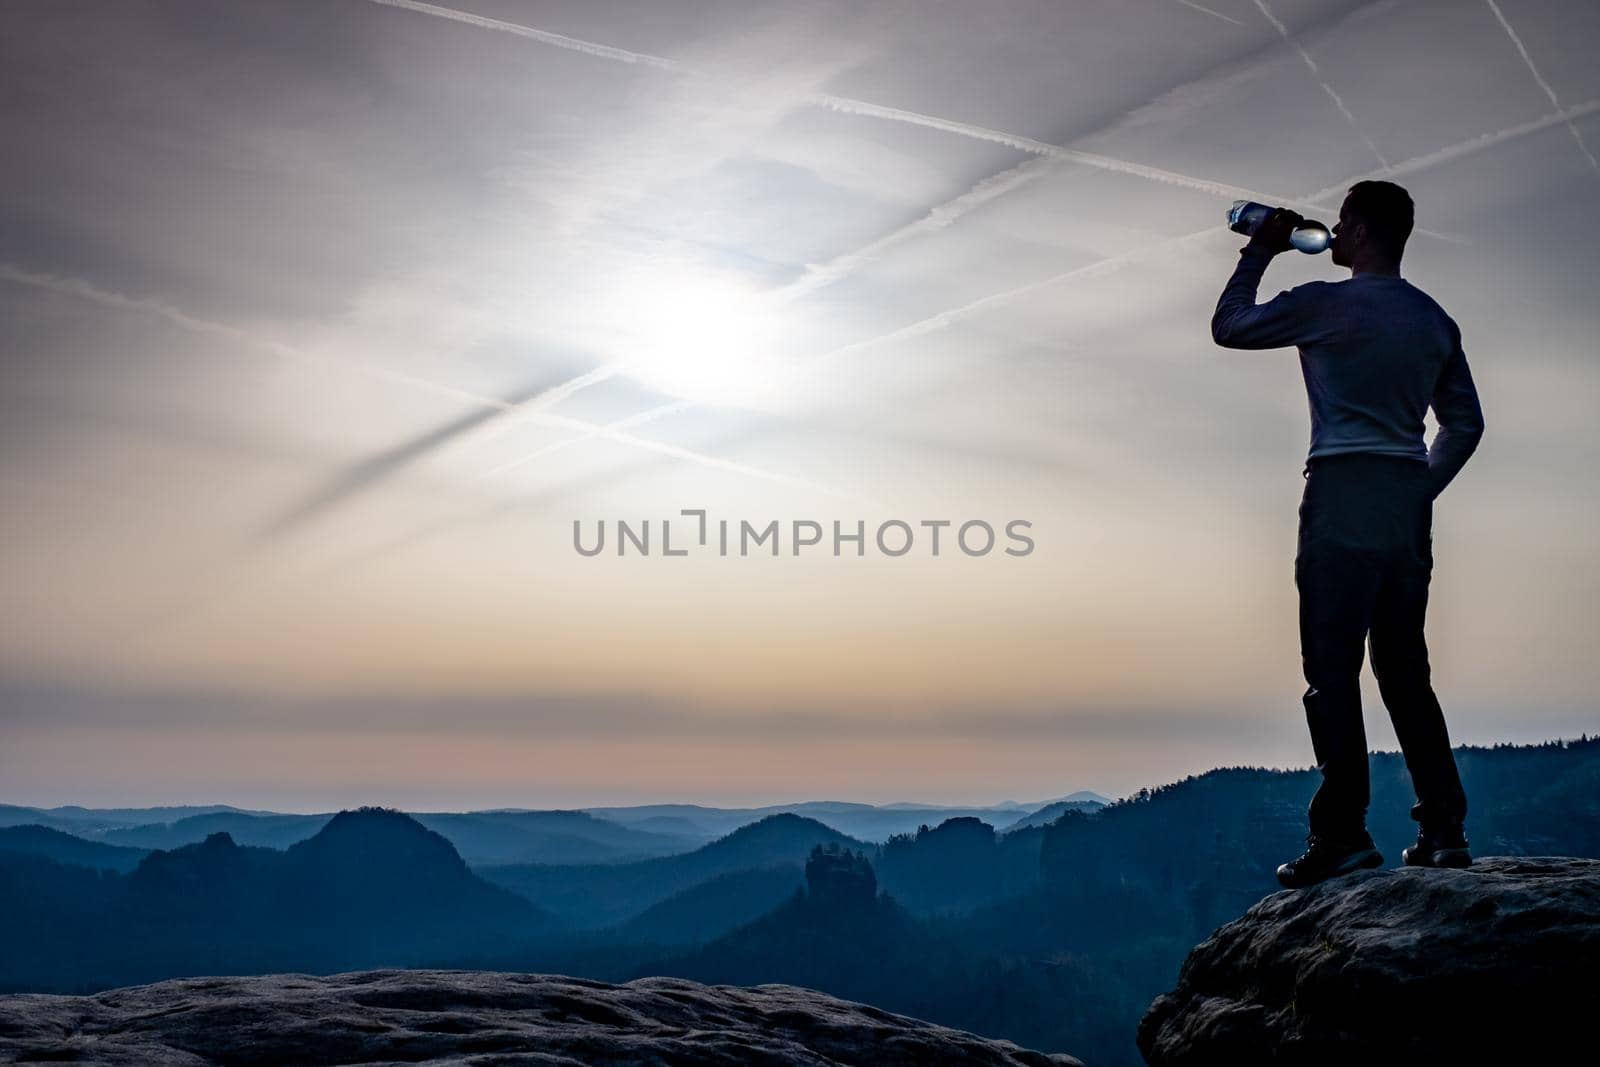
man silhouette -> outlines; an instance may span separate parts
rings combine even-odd
[[[1467,806],[1440,706],[1431,687],[1424,621],[1432,563],[1432,502],[1464,465],[1482,438],[1483,418],[1456,324],[1431,298],[1399,276],[1400,259],[1414,222],[1409,193],[1394,183],[1363,180],[1350,188],[1333,231],[1332,261],[1352,271],[1349,280],[1303,284],[1257,306],[1256,292],[1270,259],[1291,247],[1288,236],[1302,218],[1288,209],[1275,211],[1252,236],[1218,302],[1211,326],[1216,344],[1241,350],[1297,346],[1313,423],[1295,560],[1303,670],[1308,684],[1303,700],[1321,781],[1309,807],[1308,850],[1277,868],[1279,883],[1294,889],[1384,862],[1365,826],[1370,781],[1359,685],[1364,640],[1418,798],[1410,813],[1419,824],[1417,843],[1402,852],[1407,866],[1467,866],[1471,862],[1463,827]],[[1424,443],[1424,415],[1431,404],[1439,427],[1430,448]]]

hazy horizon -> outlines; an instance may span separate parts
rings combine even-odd
[[[0,804],[44,811],[61,808],[79,807],[91,810],[136,810],[145,809],[227,807],[247,812],[258,811],[276,814],[324,814],[366,806],[393,807],[406,812],[431,813],[445,812],[488,813],[503,811],[525,811],[592,810],[672,805],[724,809],[756,809],[816,803],[864,804],[876,807],[893,807],[943,809],[971,808],[1025,813],[1057,801],[1047,800],[1020,802],[1015,808],[1001,807],[1008,802],[979,803],[924,801],[868,801],[839,797],[810,797],[797,800],[715,804],[696,800],[640,800],[630,803],[591,802],[587,803],[537,805],[501,804],[455,808],[430,807],[425,805],[363,804],[350,803],[321,805],[306,803],[291,807],[243,804],[226,800],[134,803],[112,802],[90,804],[66,801],[48,803],[0,798]]]
[[[1403,270],[1459,322],[1488,425],[1479,453],[1437,503],[1429,635],[1434,677],[1456,745],[1593,734],[1600,644],[1594,279],[1600,271],[1600,5],[1574,0],[1139,0],[1017,0],[991,12],[956,3],[662,0],[357,0],[220,7],[192,0],[8,5],[0,13],[0,127],[11,150],[0,178],[0,330],[7,375],[0,401],[0,791],[33,798],[219,798],[269,808],[296,796],[413,807],[625,803],[627,798],[952,797],[968,804],[1089,789],[1112,796],[1224,765],[1309,766],[1292,565],[1309,421],[1296,353],[1220,351],[1207,324],[1241,241],[1221,224],[1236,195],[1271,199],[1331,222],[1350,181],[1384,175],[1411,189],[1419,219]],[[949,521],[944,552],[719,556],[662,557],[659,523],[686,508],[731,521],[832,524]],[[572,524],[656,523],[651,556],[579,555]],[[1031,554],[966,556],[948,540],[965,521],[1030,522]],[[1271,265],[1261,295],[1340,273],[1326,258],[1288,254]],[[1374,684],[1363,678],[1370,749],[1396,747]]]
[[[415,801],[376,800],[345,792],[327,794],[336,798],[324,803],[302,797],[296,801],[262,799],[258,802],[199,794],[191,796],[114,794],[87,801],[81,796],[40,800],[0,796],[0,805],[42,809],[77,807],[96,809],[130,809],[215,806],[283,814],[322,814],[364,806],[390,807],[409,812],[462,812],[575,810],[679,805],[729,809],[779,807],[812,803],[852,803],[883,807],[888,806],[1032,811],[1080,793],[1093,793],[1108,801],[1123,800],[1142,789],[1168,785],[1185,777],[1223,768],[1206,766],[1175,777],[1146,781],[1112,790],[1081,786],[1050,796],[1025,800],[1015,796],[979,794],[953,799],[868,798],[861,796],[817,795],[802,794],[785,797],[705,794],[610,796],[535,803],[524,800],[471,799],[472,792],[450,794],[428,789],[414,790]],[[1594,736],[1584,733],[1510,742],[1524,744],[1577,741],[1582,736]],[[1310,763],[1291,763],[1283,765],[1247,764],[1273,771],[1314,770]],[[1399,755],[1398,748],[1372,749],[1377,754]],[[262,794],[263,798],[280,794]]]

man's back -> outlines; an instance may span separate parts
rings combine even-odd
[[[1431,297],[1397,275],[1359,274],[1345,281],[1306,283],[1255,306],[1255,294],[1270,256],[1246,250],[1218,303],[1212,324],[1213,339],[1224,347],[1254,349],[1294,346],[1299,349],[1312,420],[1309,458],[1356,452],[1403,456],[1430,462],[1435,496],[1466,461],[1483,429],[1482,414],[1455,323]],[[1431,404],[1441,427],[1431,452],[1424,440],[1424,417]]]

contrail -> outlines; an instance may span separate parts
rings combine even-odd
[[[1360,127],[1342,99],[1323,77],[1315,61],[1291,34],[1286,26],[1271,11],[1264,0],[1255,0],[1256,5],[1285,41],[1295,49],[1327,95],[1333,102],[1352,128],[1364,141],[1382,166],[1388,166],[1388,162],[1372,140]]]
[[[1232,200],[1243,199],[1324,210],[1321,205],[1309,205],[1238,186],[1078,150],[990,128],[830,94],[808,94],[799,98],[802,102],[851,115],[905,123],[1004,146],[1036,156],[1051,158],[1200,192]],[[684,76],[707,77],[703,73],[671,59],[625,50],[415,0],[369,0],[369,2],[453,21],[478,28],[505,33],[607,60],[646,65]],[[778,297],[783,302],[828,284],[859,265],[861,255],[869,257],[915,234],[942,227],[940,210],[947,209],[955,216],[1036,178],[1036,171],[1015,168],[994,177],[995,186],[983,184],[929,213],[928,217],[858,252],[809,272]],[[625,372],[626,364],[608,364],[609,376]],[[569,382],[573,393],[591,383]]]
[[[1234,199],[1259,199],[1262,194],[1240,187],[1082,151],[999,130],[831,94],[803,94],[796,100],[842,113],[904,123],[1005,146],[1034,155],[1053,156],[1092,167]],[[680,75],[739,84],[736,78],[720,78],[668,58],[625,50],[415,0],[367,0],[374,3],[504,33],[607,60],[649,66]]]
[[[519,493],[514,497],[438,519],[427,525],[409,531],[378,545],[365,548],[330,563],[326,569],[329,573],[342,573],[350,566],[368,564],[448,530],[513,511],[530,501],[549,494],[549,490]],[[616,431],[661,417],[675,410],[697,406],[690,402],[679,402],[606,423],[603,430]],[[591,427],[574,436],[541,449],[534,455],[544,455],[601,436]],[[723,461],[705,455],[667,446],[655,447],[656,441],[647,450],[672,458],[687,458],[686,454],[710,460],[720,467]],[[800,482],[805,487],[823,494],[875,506],[876,500],[857,494],[844,494],[807,482]],[[757,469],[735,464],[736,473],[755,475]],[[603,480],[617,480],[617,472],[610,472]],[[585,479],[585,484],[592,484],[595,479]],[[515,461],[501,469],[515,467]]]
[[[847,114],[900,122],[1009,147],[1033,155],[1052,158],[1231,199],[1250,199],[1325,210],[1323,206],[1307,200],[1290,200],[1237,186],[1069,148],[999,130],[831,94],[809,94],[801,98],[805,102]],[[633,52],[413,0],[369,0],[381,4],[517,36],[604,59],[650,66],[681,75],[705,77],[702,73],[679,62],[662,57]],[[793,284],[803,290],[826,284],[838,261]],[[1035,286],[1051,284],[1127,258],[1117,257],[1048,280]],[[998,294],[952,314],[970,315],[992,300],[1002,299],[1007,294]],[[1263,12],[1286,39],[1293,42],[1284,26],[1257,0]],[[644,414],[658,417],[681,407],[669,403]],[[1028,179],[1019,178],[1014,170],[1000,185],[1023,185]],[[941,327],[930,323],[904,328],[924,332]],[[911,227],[937,227],[931,216]],[[1337,95],[1323,84],[1345,115],[1350,117]],[[1316,71],[1315,62],[1295,43],[1305,61]],[[893,234],[882,240],[890,244],[904,238]],[[575,380],[569,384],[573,393],[584,387]],[[1386,167],[1387,162],[1374,146],[1373,151]],[[614,373],[620,373],[624,365],[616,365]],[[985,195],[977,189],[971,191],[981,198]]]
[[[1066,281],[1111,274],[1140,259],[1204,240],[1227,230],[1221,225],[1207,228],[1095,262],[1018,287],[1000,292],[939,313],[891,332],[848,344],[808,358],[803,366],[807,372],[815,371],[825,363],[889,343],[927,334]],[[643,425],[669,415],[699,406],[691,401],[678,401],[648,409],[624,420],[631,426]],[[479,477],[487,477],[518,466],[525,459],[532,459],[556,448],[578,443],[598,434],[587,434],[582,437],[560,442],[486,472]]]
[[[1191,0],[1176,0],[1177,3],[1197,11],[1237,26],[1243,26],[1242,22],[1227,15],[1204,6]]]
[[[692,74],[696,72],[673,60],[591,42],[514,23],[413,0],[369,0],[373,3],[412,11],[484,29],[516,35],[548,45],[612,61],[651,67],[680,74]]]
[[[1595,98],[1533,120],[1451,145],[1359,176],[1339,185],[1332,186],[1311,195],[1313,199],[1322,199],[1339,193],[1356,181],[1368,179],[1381,179],[1409,174],[1485,150],[1514,139],[1561,124],[1567,124],[1600,110],[1600,98]]]
[[[1068,280],[1099,276],[1112,273],[1139,259],[1215,235],[1226,230],[1225,226],[1213,226],[1117,256],[1104,259],[1019,287],[984,297],[957,308],[944,311],[891,332],[848,344],[808,358],[803,362],[807,371],[814,371],[826,363],[882,345],[931,333],[968,318]],[[554,451],[603,434],[598,426],[580,437],[558,442],[481,473],[477,478],[488,478],[512,469]],[[692,401],[680,400],[651,408],[622,420],[633,426],[643,425],[669,415],[700,406]]]
[[[1002,145],[1035,155],[1059,158],[1086,166],[1215,195],[1227,199],[1259,199],[1266,195],[1255,190],[1079,150],[990,128],[853,99],[829,95],[812,95],[806,101],[844,113],[905,123]]]
[[[554,442],[516,459],[508,461],[479,474],[474,480],[480,480],[495,477],[551,454],[599,437],[603,431],[624,431],[676,412],[690,409],[696,406],[692,401],[681,400],[660,406],[598,426],[593,426],[577,435]]]
[[[1553,106],[1560,110],[1561,104],[1557,94],[1540,73],[1519,36],[1506,18],[1495,0],[1487,0],[1487,4],[1514,45],[1535,80],[1548,96]],[[1588,147],[1575,123],[1569,120],[1566,124],[1578,147],[1593,169],[1600,173],[1600,163]]]
[[[474,411],[441,427],[411,438],[396,446],[345,469],[266,525],[259,535],[269,541],[283,535],[397,474],[426,455],[437,453],[473,434],[503,432],[513,426],[535,419],[579,389],[605,377],[603,367],[587,374],[535,392],[499,407]]]
[[[890,332],[842,346],[807,361],[809,367],[891,342],[921,336],[1064,282],[1112,273],[1141,258],[1166,252],[1228,231],[1221,224],[1100,260],[1062,273],[975,300],[956,308],[945,310]],[[1359,180],[1414,173],[1482,151],[1511,140],[1600,110],[1600,98],[1520,125],[1475,138],[1366,174],[1356,176],[1290,202],[1318,202],[1344,190]]]
[[[621,373],[624,363],[611,363],[520,400],[511,401],[460,389],[365,363],[347,363],[320,356],[281,342],[265,339],[234,326],[200,318],[161,301],[134,297],[101,288],[83,280],[30,271],[8,263],[0,263],[0,280],[77,297],[111,308],[154,315],[187,331],[237,342],[270,354],[323,369],[348,370],[380,382],[424,391],[484,409],[354,467],[270,525],[269,531],[281,532],[400,469],[405,463],[473,429],[498,424],[506,428],[524,420],[534,420],[592,434],[619,443],[758,478],[795,483],[787,476],[648,441],[603,425],[542,414],[579,390]],[[667,413],[665,409],[656,409],[656,418]]]
[[[261,338],[240,328],[196,317],[160,301],[130,296],[98,287],[84,280],[29,271],[8,263],[0,263],[0,280],[73,296],[112,308],[154,315],[187,331],[235,341],[282,358],[326,368],[349,370],[378,381],[420,390],[483,407],[508,410],[515,406],[504,400],[456,388],[364,363],[345,363],[317,356],[292,346]]]
[[[1041,177],[1059,170],[1059,162],[1049,157],[1035,158],[984,179],[962,194],[935,206],[920,218],[854,251],[837,256],[825,263],[809,265],[801,277],[771,294],[771,299],[781,304],[787,303],[847,276],[892,248],[911,239],[943,230],[964,215]]]
[[[885,334],[852,343],[811,358],[808,367],[897,340],[923,335],[1062,282],[1114,273],[1143,256],[1169,251],[1227,231],[1221,225],[1199,230],[1123,254],[1107,258],[1037,281],[984,297],[957,308],[950,309]],[[1341,194],[1357,181],[1414,173],[1467,156],[1548,127],[1600,111],[1599,98],[1529,122],[1475,138],[1365,174],[1355,176],[1318,191],[1293,199],[1290,203],[1316,203],[1336,194]],[[630,425],[640,425],[699,405],[689,401],[681,401],[652,408],[630,417]],[[485,475],[516,465],[516,460]],[[1440,239],[1456,240],[1441,233]]]
[[[831,489],[806,479],[777,473],[657,441],[638,437],[624,431],[579,420],[553,415],[543,414],[535,417],[539,423],[563,427],[674,458],[689,460],[704,466],[790,486],[842,499],[861,499],[858,495]],[[636,416],[625,420],[636,426],[642,420]],[[666,408],[675,405],[662,405]]]
[[[1104,276],[1115,272],[1136,261],[1194,243],[1227,231],[1227,226],[1218,225],[1206,228],[1084,265],[1043,279],[977,299],[959,307],[942,311],[894,331],[839,347],[808,360],[808,368],[819,367],[825,363],[889,343],[901,341],[931,333],[1070,280]]]

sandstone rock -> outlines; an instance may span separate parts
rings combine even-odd
[[[321,977],[298,975],[180,979],[82,997],[19,995],[0,997],[0,1062],[58,1061],[150,1067],[271,1067],[391,1063],[561,1067],[626,1064],[636,1067],[839,1065],[993,1065],[997,1067],[1083,1067],[1073,1056],[1043,1054],[790,985],[712,986],[670,977],[643,978],[621,985],[553,975],[459,971],[386,970]]]
[[[1466,870],[1403,869],[1362,872],[1302,890],[1274,893],[1196,946],[1182,967],[1176,989],[1154,1001],[1139,1026],[1138,1047],[1152,1067],[1209,1064],[1322,1064],[1549,1063],[1587,1061],[1593,1052],[1594,1009],[1600,1001],[1595,969],[1600,960],[1600,860],[1553,857],[1482,858]]]

